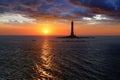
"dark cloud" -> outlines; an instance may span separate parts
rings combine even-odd
[[[16,1],[14,0],[0,0],[0,7],[1,5],[4,6],[9,6],[15,4],[17,0]]]
[[[117,12],[119,13],[120,12],[120,1],[119,0],[69,0],[71,4],[73,4],[81,7],[81,6],[84,6],[84,7],[91,8],[92,9],[93,8],[94,11],[95,9],[98,10],[99,7],[99,10],[101,9],[101,10],[103,10],[103,11],[106,10],[106,11]],[[96,11],[97,12],[97,11]],[[99,11],[98,12],[99,12]]]
[[[9,12],[19,12],[30,16],[37,17],[45,15],[57,17],[62,17],[66,18],[64,17],[76,18],[76,17],[78,18],[84,16],[90,17],[95,16],[93,15],[100,13],[98,14],[102,14],[111,15],[109,14],[116,16],[120,16],[120,1],[118,0],[0,0],[0,13]]]

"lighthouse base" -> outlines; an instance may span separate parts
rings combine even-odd
[[[68,38],[72,39],[77,38],[95,38],[92,36],[78,36],[74,35],[70,36],[72,35],[68,36],[58,37],[56,38]]]

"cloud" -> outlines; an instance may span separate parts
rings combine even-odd
[[[104,13],[109,14],[107,13],[111,14],[109,13],[114,13],[114,12],[118,14],[119,13],[120,15],[120,4],[119,0],[69,0],[70,3],[76,6],[80,6],[81,8],[81,6],[85,7],[89,9],[94,13],[103,13],[106,14]]]
[[[96,20],[100,21],[107,20],[105,21],[110,20],[111,20],[113,19],[105,15],[97,14],[92,17],[83,17],[83,20],[89,20],[87,21]]]
[[[92,19],[101,20],[111,20],[111,19],[104,15],[96,15],[92,17],[94,18]]]
[[[51,18],[51,17],[62,18],[70,19],[73,18],[71,19],[78,18],[83,18],[84,16],[84,19],[89,20],[94,18],[94,20],[101,19],[101,17],[102,17],[102,21],[103,20],[103,16],[99,16],[94,16],[97,14],[110,16],[114,18],[118,17],[119,19],[120,17],[120,4],[119,0],[1,0],[0,3],[0,11],[1,15],[6,15],[6,14],[5,13],[9,13],[16,14],[14,13],[18,14],[23,15],[23,14],[29,16],[29,18],[31,17],[32,19],[37,18],[35,19],[40,19],[40,17]],[[8,15],[10,15],[11,14],[7,14]],[[3,18],[2,16],[1,19]],[[18,22],[17,20],[16,22]]]
[[[35,19],[25,16],[27,15],[13,13],[3,13],[5,14],[0,14],[0,23],[22,23],[20,24],[29,23],[35,23],[37,21]]]
[[[90,17],[82,17],[81,19],[77,19],[77,21],[79,24],[81,20],[84,25],[84,23],[89,24],[102,24],[100,23],[105,24],[109,24],[119,22],[120,20],[119,18],[117,19],[110,16],[109,16],[102,14],[95,14],[94,16]]]
[[[14,4],[16,4],[16,0],[0,0],[0,5],[3,6],[10,6]]]

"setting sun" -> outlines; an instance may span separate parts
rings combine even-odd
[[[44,30],[44,34],[48,34],[50,32],[48,30]]]

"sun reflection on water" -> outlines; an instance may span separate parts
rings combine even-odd
[[[52,75],[50,72],[51,72],[52,62],[52,56],[49,54],[51,54],[50,50],[51,52],[51,47],[49,43],[49,40],[45,39],[42,43],[40,54],[40,58],[41,62],[40,64],[36,63],[35,64],[36,69],[38,74],[39,72],[40,78],[38,79],[34,79],[37,80],[42,80],[40,79],[44,80],[48,79],[52,79],[53,76]]]
[[[41,58],[44,64],[42,65],[46,67],[46,68],[50,68],[50,64],[51,60],[50,62],[51,59],[49,59],[50,55],[50,47],[49,43],[47,39],[45,39],[43,43],[42,48]]]

